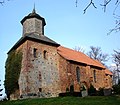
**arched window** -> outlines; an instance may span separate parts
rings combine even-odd
[[[96,82],[96,71],[94,69],[93,74],[94,78],[94,82]]]
[[[37,55],[37,49],[35,47],[33,50],[33,55],[36,59]]]
[[[48,51],[44,50],[43,55],[44,59],[47,59],[47,52]]]
[[[80,82],[80,69],[81,68],[77,67],[76,70],[77,82]]]

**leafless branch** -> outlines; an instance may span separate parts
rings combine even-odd
[[[120,20],[116,20],[116,26],[112,29],[110,29],[109,33],[106,34],[109,35],[113,32],[116,32],[120,31]]]
[[[117,0],[115,4],[115,5],[118,4],[119,0]]]
[[[5,2],[5,0],[0,0],[0,4],[3,5]],[[6,0],[9,1],[11,0]]]
[[[120,15],[117,15],[116,12],[117,9],[120,4],[120,1],[118,0],[117,0],[116,4],[117,3],[115,8],[113,12],[113,15],[116,17],[120,17]]]
[[[0,1],[0,4],[3,5],[4,1],[4,0],[1,1],[1,0]]]
[[[84,10],[84,13],[85,15],[86,11],[91,5],[95,8],[97,8],[94,3],[93,0],[90,0],[90,2],[86,7]]]
[[[107,5],[112,1],[110,0],[104,0],[104,4],[99,4],[104,7],[104,13],[106,10]]]
[[[114,54],[112,55],[113,57],[113,62],[117,65],[119,66],[120,64],[120,51],[118,51],[114,50]]]
[[[78,0],[76,0],[75,3],[75,4],[77,8]]]
[[[114,24],[116,24],[114,28],[112,29],[110,29],[109,33],[106,34],[109,35],[113,32],[117,32],[120,31],[120,15],[117,14],[116,11],[118,7],[119,5],[120,7],[120,1],[118,0],[117,0],[117,4],[113,12],[114,19],[115,17],[116,19],[116,23]]]
[[[116,0],[116,4],[115,2],[116,7],[114,8],[113,15],[116,20],[115,27],[111,29],[110,29],[109,33],[106,34],[109,35],[113,32],[119,32],[120,30],[120,16],[117,12],[117,10],[120,5],[120,0]]]

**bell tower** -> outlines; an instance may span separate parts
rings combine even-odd
[[[23,18],[21,21],[21,23],[23,26],[23,36],[33,33],[39,35],[44,35],[44,26],[46,25],[45,20],[45,19],[38,14],[36,13],[35,6],[34,7],[32,13],[31,13]]]

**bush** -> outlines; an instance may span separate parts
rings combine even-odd
[[[86,90],[85,86],[82,86],[81,90],[84,91]]]
[[[60,97],[72,96],[77,97],[81,97],[81,95],[82,97],[81,92],[76,92],[70,93],[72,92],[67,92],[65,93],[60,93],[59,96]]]
[[[104,88],[99,88],[98,92],[97,90],[97,95],[100,96],[104,96]]]
[[[19,89],[18,81],[20,73],[21,68],[22,56],[22,52],[19,51],[17,52],[15,50],[11,51],[8,55],[8,57],[6,61],[5,68],[6,68],[5,71],[5,82],[4,80],[5,90],[9,100],[10,97],[10,94],[14,93],[17,89]]]
[[[119,94],[120,96],[120,84],[116,85],[113,85],[113,90],[114,94]]]
[[[70,93],[74,93],[74,86],[72,84],[70,87]]]
[[[69,92],[69,88],[67,86],[66,91],[67,92]]]
[[[88,95],[93,96],[97,95],[96,94],[96,90],[92,84],[91,84],[89,89],[88,90]]]

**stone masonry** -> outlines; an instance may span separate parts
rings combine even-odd
[[[56,47],[48,46],[50,45],[45,45],[43,44],[30,41],[27,41],[27,48],[22,48],[25,49],[26,55],[24,55],[22,64],[24,65],[21,70],[21,73],[19,81],[20,91],[20,95],[25,96],[27,95],[32,96],[32,95],[46,97],[53,97],[58,96],[58,95],[60,91],[59,75],[58,64],[58,56],[57,52]],[[36,58],[33,53],[34,49],[36,49]],[[46,55],[43,54],[46,53]],[[44,57],[45,55],[46,57],[46,58]]]
[[[23,54],[22,65],[19,80],[18,79],[19,89],[17,90],[10,96],[11,100],[16,99],[31,98],[38,97],[42,98],[43,97],[58,97],[60,93],[64,93],[67,91],[71,91],[71,87],[75,88],[74,89],[73,92],[80,92],[81,90],[82,85],[83,87],[84,85],[87,90],[89,88],[91,83],[96,89],[103,88],[111,88],[112,86],[112,75],[110,74],[106,74],[105,69],[105,67],[101,64],[93,60],[87,56],[83,54],[61,46],[57,43],[50,39],[44,35],[44,26],[46,25],[45,21],[46,20],[36,13],[35,8],[31,11],[33,12],[23,18],[21,22],[23,26],[23,34],[19,41],[12,47],[8,53],[14,49],[17,51],[17,50],[21,50]]]

